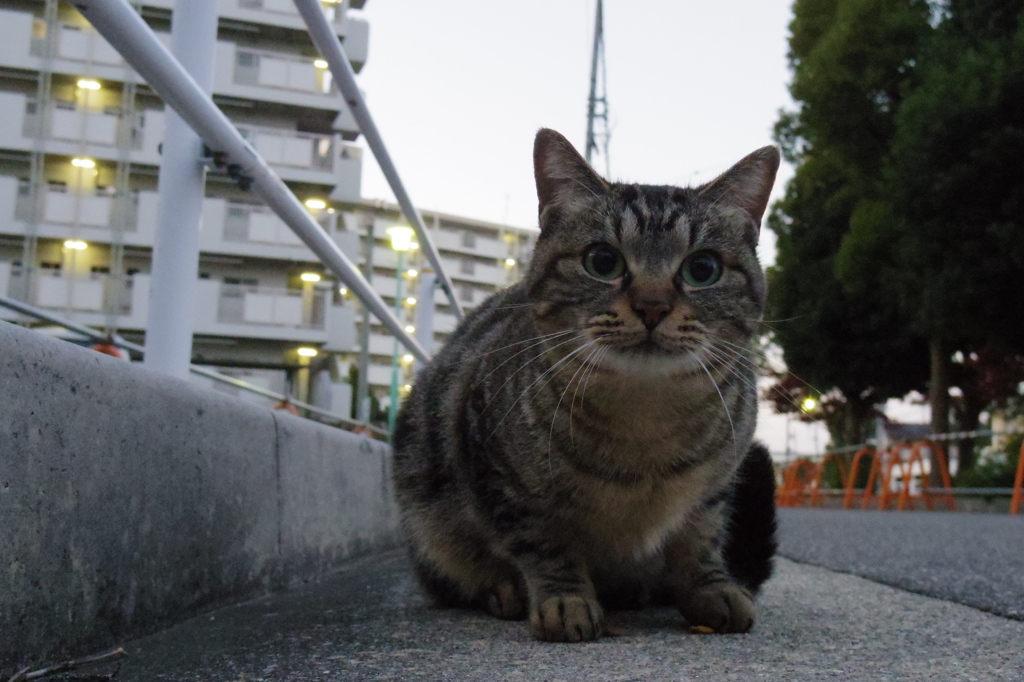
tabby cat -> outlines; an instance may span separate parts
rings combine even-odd
[[[752,343],[761,319],[766,284],[755,253],[760,226],[780,159],[774,146],[754,152],[711,183],[696,188],[610,183],[598,176],[561,134],[543,128],[536,137],[534,155],[541,233],[525,280],[491,297],[461,323],[445,347],[422,372],[400,414],[394,438],[394,478],[404,526],[421,583],[442,604],[479,605],[502,619],[528,619],[535,638],[553,641],[588,641],[603,634],[604,607],[639,606],[657,595],[672,600],[688,623],[724,632],[747,632],[755,618],[754,595],[771,573],[775,542],[774,476],[767,450],[752,441],[757,408]]]

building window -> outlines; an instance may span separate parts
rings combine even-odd
[[[462,234],[462,245],[467,248],[475,248],[476,243],[475,239],[476,235],[473,231],[465,230]]]
[[[468,285],[462,285],[460,289],[459,297],[461,301],[469,303],[473,302],[474,296],[474,288]]]
[[[460,266],[460,270],[462,274],[469,275],[473,275],[475,272],[475,262],[469,259],[461,260]]]

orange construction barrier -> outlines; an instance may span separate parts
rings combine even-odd
[[[901,477],[905,485],[909,485],[909,470],[902,458],[902,451],[912,448],[910,443],[904,442],[890,447],[888,451],[889,458],[886,464],[878,497],[878,510],[887,510],[895,494],[892,489],[893,471],[898,465],[901,471]]]
[[[1015,479],[1012,498],[1011,497],[1010,514],[1017,514],[1020,510],[1024,496],[1024,443],[1022,443]]]
[[[839,455],[835,453],[830,453],[818,464],[817,475],[811,487],[811,491],[809,503],[809,507],[819,507],[823,504],[822,479],[824,475],[826,464],[830,461],[835,461],[838,469],[841,483],[847,479],[846,473],[845,463]]]
[[[931,467],[938,470],[944,491],[938,495],[944,498],[950,511],[956,511],[955,499],[952,489],[951,477],[943,448],[937,443],[930,440],[917,442],[914,446],[914,451],[918,452],[925,447],[929,450]],[[927,483],[927,477],[922,474],[921,480],[922,490],[926,506],[929,510],[933,509],[932,500],[936,493],[932,492]]]
[[[873,447],[866,447],[859,450],[855,455],[852,461],[846,484],[846,488],[844,498],[844,509],[853,509],[853,499],[856,491],[855,486],[859,463],[864,457],[870,455],[872,459],[871,467],[874,468],[874,460],[878,455]]]
[[[868,478],[862,494],[861,503],[861,508],[867,510],[877,496],[881,502],[881,497],[888,483],[888,472],[883,470],[883,460],[886,454],[891,452],[891,448],[888,450],[874,452]],[[877,482],[880,488],[880,493],[876,495],[874,491]]]
[[[783,482],[777,494],[777,505],[782,506],[802,506],[808,495],[808,490],[812,485],[818,474],[818,465],[807,459],[800,458],[789,465],[783,472]],[[802,471],[806,474],[801,477]]]

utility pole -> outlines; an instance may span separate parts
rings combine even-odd
[[[585,150],[586,161],[592,165],[592,156],[595,151],[604,158],[606,179],[610,174],[610,163],[608,152],[610,133],[608,122],[607,80],[604,48],[603,19],[603,0],[597,1],[588,104],[588,117]]]
[[[356,420],[369,424],[371,417],[369,390],[370,344],[371,310],[367,305],[363,304],[362,324],[360,330],[360,353],[359,358],[356,397]],[[364,276],[372,285],[373,269],[373,258],[375,245],[374,222],[372,216],[367,220],[364,247]]]
[[[202,160],[203,144],[200,138],[172,108],[168,105],[158,184],[159,193],[145,344],[145,366],[156,371],[184,379],[188,379],[195,319],[195,293],[198,276],[199,234],[206,173]],[[218,21],[218,3],[207,0],[180,0],[175,5],[171,31],[172,53],[207,95],[211,92]]]

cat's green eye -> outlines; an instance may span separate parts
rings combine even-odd
[[[719,280],[722,274],[722,266],[720,258],[712,252],[702,251],[692,255],[685,260],[681,267],[681,275],[686,284],[698,288],[711,286]]]
[[[623,256],[614,248],[606,244],[598,244],[589,248],[583,256],[583,265],[588,274],[602,281],[610,281],[621,277],[625,271],[625,261]]]

